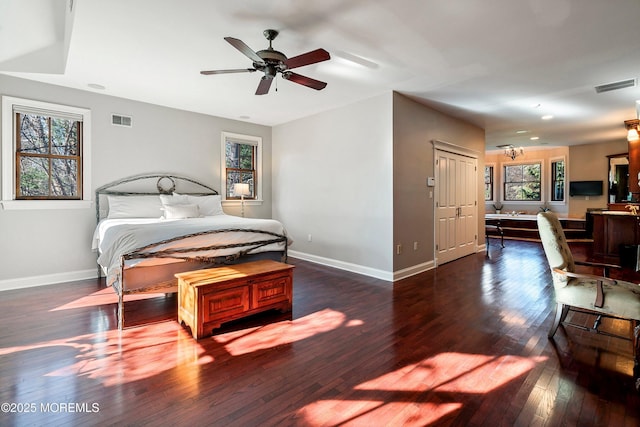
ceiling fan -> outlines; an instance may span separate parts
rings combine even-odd
[[[232,37],[225,37],[224,39],[243,54],[253,61],[253,68],[201,71],[200,73],[204,75],[249,72],[262,71],[264,75],[259,83],[255,95],[261,95],[267,94],[275,77],[280,73],[284,79],[318,90],[324,89],[327,83],[289,71],[292,69],[324,61],[330,59],[329,53],[323,49],[317,49],[288,59],[283,53],[272,48],[272,41],[279,35],[278,31],[271,29],[267,29],[263,33],[267,40],[269,40],[269,48],[255,52],[242,41]]]

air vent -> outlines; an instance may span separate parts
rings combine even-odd
[[[595,87],[596,92],[599,93],[611,91],[635,86],[637,81],[634,79],[625,80],[612,83],[598,86]]]
[[[133,126],[132,125],[132,117],[128,116],[113,114],[112,115],[112,124],[115,125],[129,127]]]

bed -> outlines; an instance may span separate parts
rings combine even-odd
[[[97,225],[93,236],[92,249],[98,253],[98,277],[104,275],[107,286],[111,286],[118,295],[118,327],[122,330],[124,323],[124,295],[150,293],[171,293],[177,291],[176,273],[259,259],[271,259],[286,262],[289,240],[281,223],[275,220],[267,219],[244,218],[225,214],[222,209],[220,197],[216,190],[198,181],[185,176],[163,173],[152,173],[128,177],[100,186],[95,193]]]

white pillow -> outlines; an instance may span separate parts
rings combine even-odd
[[[107,218],[160,218],[162,215],[162,203],[158,195],[128,196],[107,195],[109,209]]]
[[[172,193],[176,200],[171,202],[172,204],[176,203],[185,204],[196,204],[199,209],[200,215],[205,216],[223,215],[224,213],[221,203],[221,195],[198,196],[186,195],[176,193]]]
[[[200,215],[198,206],[194,204],[170,204],[164,206],[165,219],[173,219],[196,218],[200,216]]]
[[[170,204],[175,204],[186,203],[179,201],[175,196],[168,194],[170,195],[164,194],[160,194],[159,197],[163,206]]]

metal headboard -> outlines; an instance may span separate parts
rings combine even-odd
[[[127,196],[171,194],[176,191],[181,194],[198,195],[216,195],[220,193],[211,187],[192,178],[187,177],[170,173],[147,173],[145,174],[135,175],[123,178],[119,180],[108,183],[99,187],[95,191],[96,219],[98,223],[102,217],[100,208],[101,196],[114,195]],[[127,184],[147,181],[148,188],[155,179],[156,190],[118,190],[117,187],[121,187]]]

